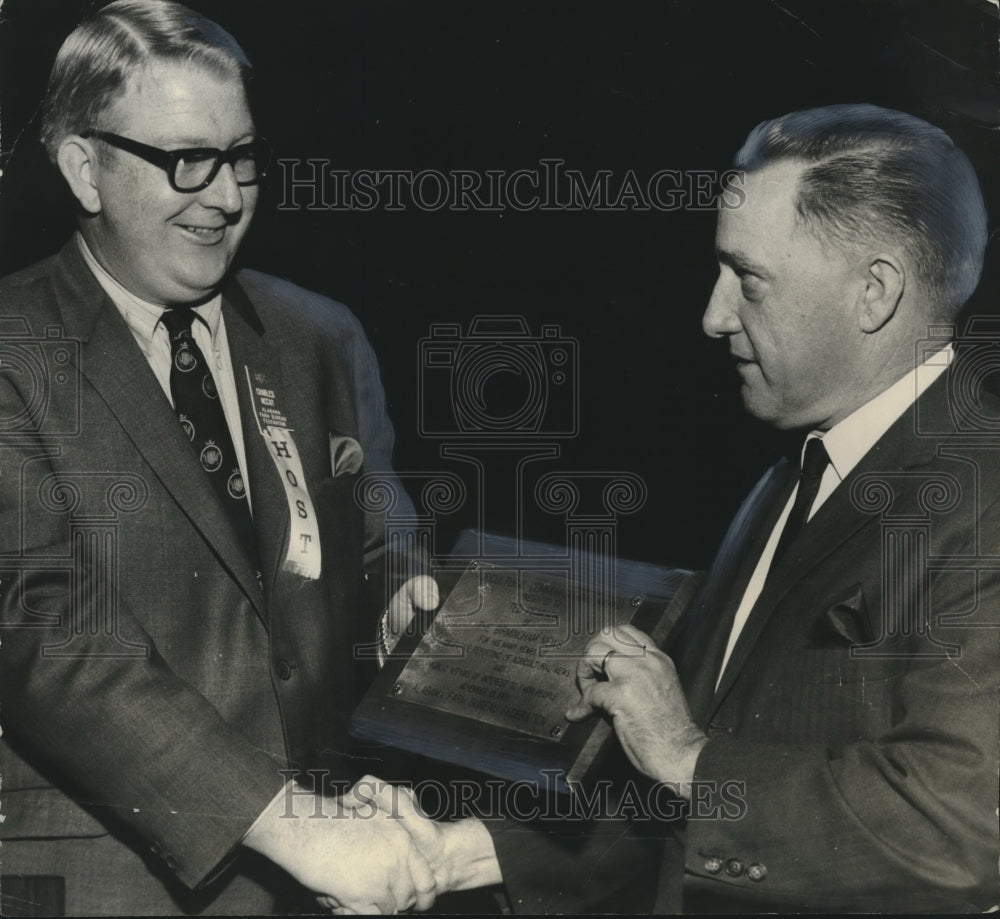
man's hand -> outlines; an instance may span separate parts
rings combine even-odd
[[[625,625],[602,633],[590,642],[577,667],[577,682],[582,698],[565,713],[569,721],[581,721],[599,709],[609,715],[622,746],[634,766],[650,778],[677,786],[680,794],[688,799],[698,755],[708,739],[692,721],[673,663],[668,656],[656,648],[650,637],[632,626]]]
[[[327,799],[290,784],[273,802],[246,836],[243,844],[269,857],[315,894],[321,907],[343,914],[397,913],[411,908],[428,910],[437,897],[437,885],[431,868],[399,821],[392,818],[369,801],[367,793],[355,794],[366,787],[386,784],[366,775],[345,797]]]
[[[385,614],[385,627],[384,638],[387,652],[391,653],[414,618],[417,610],[431,610],[437,607],[440,601],[438,587],[433,578],[427,575],[419,575],[406,581],[391,600]]]
[[[469,819],[448,823],[436,823],[425,816],[414,799],[410,789],[381,782],[368,783],[363,780],[353,788],[353,793],[378,806],[380,810],[398,820],[411,836],[415,846],[427,860],[434,873],[438,895],[450,891],[462,890],[502,883],[502,877],[491,835],[478,819]]]

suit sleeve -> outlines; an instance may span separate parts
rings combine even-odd
[[[348,350],[350,357],[350,382],[355,405],[354,409],[359,439],[364,449],[364,472],[390,477],[397,485],[394,513],[412,516],[413,510],[409,498],[394,474],[392,460],[396,432],[388,416],[378,360],[358,321],[351,315],[348,330]],[[365,557],[368,564],[374,564],[385,551],[385,515],[370,511],[366,513],[365,530]]]
[[[641,915],[650,912],[653,898],[653,880],[660,861],[662,846],[659,840],[642,832],[641,827],[625,817],[605,814],[590,820],[569,817],[553,821],[542,817],[530,822],[511,817],[485,822],[492,836],[510,908],[516,914],[573,914],[610,912]]]
[[[936,624],[933,636],[960,648],[947,659],[911,659],[889,693],[881,731],[834,747],[819,743],[755,742],[739,737],[739,729],[713,732],[698,761],[695,780],[708,788],[741,782],[744,807],[731,812],[732,819],[690,819],[687,825],[685,853],[688,890],[764,898],[788,909],[826,908],[901,911],[947,909],[981,910],[996,902],[998,858],[997,784],[1000,657],[1000,575],[989,568],[931,581],[932,622],[943,613],[954,614],[951,625]],[[875,706],[879,686],[850,685],[828,687],[843,701],[850,692],[854,704]],[[980,545],[996,549],[999,508],[995,504],[981,517]],[[971,554],[967,546],[949,554],[953,558]]]
[[[173,673],[116,590],[113,574],[90,562],[87,547],[74,543],[67,513],[31,513],[43,492],[57,505],[68,493],[50,489],[53,467],[46,457],[57,456],[59,447],[30,436],[17,436],[0,445],[0,498],[5,521],[0,533],[2,656],[0,679],[5,734],[12,743],[27,746],[33,760],[74,789],[76,798],[109,824],[125,823],[189,886],[199,885],[227,855],[283,784],[275,763],[236,733],[205,698]],[[8,378],[0,378],[0,418],[29,418],[31,410]],[[108,608],[116,608],[117,634],[108,634],[102,618]]]
[[[388,600],[410,576],[428,571],[429,563],[418,542],[397,531],[395,544],[390,548],[386,542],[386,526],[393,519],[414,518],[416,513],[409,495],[392,466],[395,432],[388,415],[377,357],[356,317],[343,308],[346,325],[346,349],[349,356],[350,384],[355,406],[354,410],[359,438],[364,450],[364,473],[377,476],[388,485],[394,495],[392,506],[385,512],[368,508],[364,514],[365,567],[372,609],[381,614]]]

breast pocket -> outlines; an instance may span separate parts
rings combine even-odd
[[[809,619],[800,641],[782,651],[778,664],[784,680],[805,683],[836,683],[841,684],[889,679],[903,672],[906,666],[905,656],[899,650],[879,641],[882,631],[878,621],[880,607],[873,608],[861,583],[855,583],[834,595],[832,602],[827,602],[811,614],[800,607],[790,613],[800,619],[804,615]]]

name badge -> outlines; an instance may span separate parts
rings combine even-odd
[[[279,407],[279,398],[262,373],[255,373],[252,380],[249,368],[245,367],[246,375],[257,426],[271,456],[284,488],[290,516],[290,536],[288,552],[283,564],[283,569],[312,580],[319,579],[321,571],[321,549],[318,525],[313,505],[307,489],[299,454],[286,418]]]

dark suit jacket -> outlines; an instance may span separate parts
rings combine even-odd
[[[737,518],[690,618],[680,670],[694,716],[709,735],[695,775],[702,798],[683,829],[671,838],[661,878],[657,911],[979,911],[996,902],[998,855],[997,787],[1000,657],[1000,441],[989,419],[1000,417],[996,399],[977,404],[956,389],[964,378],[953,368],[925,392],[826,501],[772,572],[745,626],[717,691],[714,683],[733,614],[760,549],[757,533],[767,532],[792,484],[784,462],[769,472]]]
[[[59,255],[0,282],[0,376],[2,644],[0,683],[5,738],[0,750],[4,790],[4,872],[69,874],[67,886],[104,876],[103,911],[124,913],[207,909],[217,891],[197,895],[185,890],[208,880],[286,779],[278,771],[290,765],[323,768],[335,779],[357,776],[345,729],[361,680],[354,645],[371,643],[382,596],[382,519],[361,511],[353,497],[359,469],[333,467],[345,444],[361,444],[365,471],[388,471],[393,440],[375,358],[356,319],[341,305],[259,272],[242,271],[225,290],[223,309],[239,395],[252,503],[263,571],[258,581],[148,364],[71,241]],[[322,575],[311,581],[283,569],[290,529],[289,508],[277,470],[253,421],[247,375],[272,389],[294,435],[321,531]],[[18,863],[18,845],[39,838],[80,841],[62,871],[31,871]],[[138,894],[147,871],[161,877],[160,895]]]

